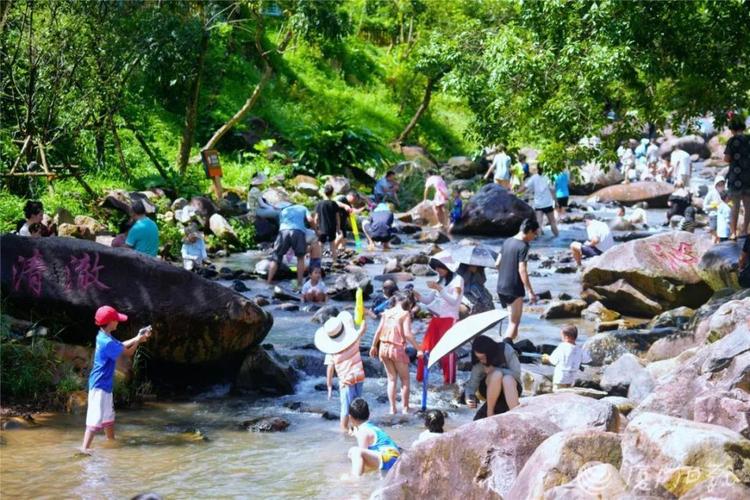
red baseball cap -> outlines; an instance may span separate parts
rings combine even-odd
[[[117,310],[110,306],[102,306],[97,309],[95,316],[95,324],[98,326],[103,326],[113,321],[124,322],[128,319],[127,315],[119,313]]]

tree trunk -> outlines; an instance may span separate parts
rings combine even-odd
[[[121,143],[114,120],[110,115],[109,120],[113,141],[118,158],[120,167],[121,170],[126,179],[130,180],[131,176],[129,171],[127,165],[122,149]]]
[[[106,144],[105,139],[105,133],[103,121],[104,120],[100,120],[96,123],[95,138],[96,162],[97,168],[102,169],[105,165],[105,148]]]
[[[256,45],[264,64],[264,69],[261,77],[250,96],[239,110],[224,124],[216,131],[202,149],[211,149],[215,147],[221,138],[239,122],[253,107],[257,101],[263,89],[271,78],[273,73],[273,69],[268,58],[268,53],[263,50],[261,42],[263,34],[262,20],[259,20],[256,35]],[[290,28],[286,33],[284,38],[275,50],[281,54],[286,48],[292,37],[293,33]],[[196,161],[201,160],[198,157]]]
[[[5,0],[0,2],[0,34],[3,33],[6,22],[13,0]]]
[[[402,144],[413,130],[421,117],[428,108],[436,80],[434,79],[428,79],[423,98],[420,105],[409,123],[394,142]]]
[[[126,127],[133,132],[138,142],[142,148],[154,165],[157,170],[161,176],[165,181],[171,180],[165,168],[161,164],[159,160],[149,146],[144,137],[142,133],[138,130],[130,123],[126,121]]]
[[[204,70],[206,53],[208,48],[209,36],[208,27],[204,26],[199,47],[199,55],[197,63],[197,73],[191,85],[186,106],[184,129],[178,153],[177,163],[177,167],[181,175],[185,173],[189,160],[190,151],[193,143],[197,118],[197,114],[202,76]]]

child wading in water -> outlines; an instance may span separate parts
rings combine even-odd
[[[412,446],[435,437],[440,436],[444,433],[444,416],[442,412],[438,410],[430,410],[425,415],[425,424],[426,430],[422,432]]]
[[[561,339],[562,341],[550,356],[544,355],[541,362],[555,366],[553,378],[553,390],[573,387],[582,363],[591,363],[591,358],[588,352],[580,347],[575,345],[578,334],[577,328],[573,325],[565,325],[561,330]]]
[[[384,311],[378,328],[374,336],[370,352],[371,357],[378,357],[384,365],[387,375],[387,390],[391,414],[396,414],[396,390],[398,379],[401,379],[402,390],[401,394],[403,413],[407,414],[409,410],[409,359],[405,350],[407,340],[417,351],[418,358],[422,356],[422,352],[419,348],[412,332],[411,309],[417,304],[412,291],[398,297],[399,306]]]
[[[322,278],[322,271],[319,266],[311,267],[310,274],[310,278],[304,283],[301,294],[302,294],[302,302],[314,302],[312,303],[326,302],[327,298],[327,290]]]
[[[376,469],[386,471],[391,469],[400,456],[399,448],[393,440],[381,429],[368,421],[370,413],[367,402],[361,398],[356,398],[351,403],[348,409],[352,424],[355,430],[354,435],[357,440],[357,446],[349,449],[348,456],[351,461],[352,469],[352,475],[356,477],[361,475],[367,469]]]
[[[104,428],[107,439],[112,441],[115,437],[114,426],[115,416],[112,397],[116,360],[123,354],[131,357],[139,344],[148,340],[151,334],[150,327],[142,328],[134,338],[121,342],[111,336],[121,322],[127,321],[127,316],[120,313],[110,306],[102,306],[95,312],[95,324],[101,328],[96,337],[96,346],[93,361],[93,365],[89,378],[88,404],[86,422],[86,430],[80,451],[89,455],[94,435]]]
[[[335,317],[328,319],[324,325],[316,331],[314,342],[317,349],[331,356],[332,365],[339,379],[340,411],[340,422],[341,430],[345,432],[350,428],[349,406],[352,401],[362,395],[362,390],[365,377],[364,368],[359,350],[360,340],[366,330],[366,321],[363,321],[358,331],[355,327],[353,319],[349,312],[344,311]],[[329,367],[328,372],[329,396],[330,398],[330,386],[333,374]]]

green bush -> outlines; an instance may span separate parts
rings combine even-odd
[[[165,258],[177,261],[181,260],[181,253],[182,241],[184,236],[182,228],[178,223],[166,221],[162,216],[157,216],[157,224],[159,231],[159,236],[161,247],[161,255]]]
[[[16,225],[18,221],[24,219],[23,209],[25,201],[21,198],[13,195],[6,191],[2,190],[0,193],[0,232],[4,233],[8,232],[12,232],[16,230]]]
[[[7,316],[2,316],[0,331],[0,376],[3,400],[28,401],[35,401],[46,397],[48,393],[54,392],[53,376],[55,365],[54,355],[51,344],[46,339],[33,337],[29,343],[25,338],[14,338],[8,326],[8,320]]]
[[[239,246],[236,250],[244,251],[255,247],[255,228],[253,224],[243,224],[235,219],[230,219],[230,224],[234,230],[239,240]]]

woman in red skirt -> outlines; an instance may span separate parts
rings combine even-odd
[[[428,282],[428,286],[432,291],[424,295],[417,294],[417,299],[426,306],[433,316],[429,324],[422,343],[421,350],[426,352],[431,351],[445,333],[459,319],[459,307],[462,300],[464,283],[462,277],[448,268],[444,263],[432,257],[429,262],[430,267],[438,273],[439,278],[438,282]],[[447,385],[456,382],[456,353],[451,353],[440,360],[444,381]],[[424,359],[419,357],[417,368],[417,381],[423,381]]]

